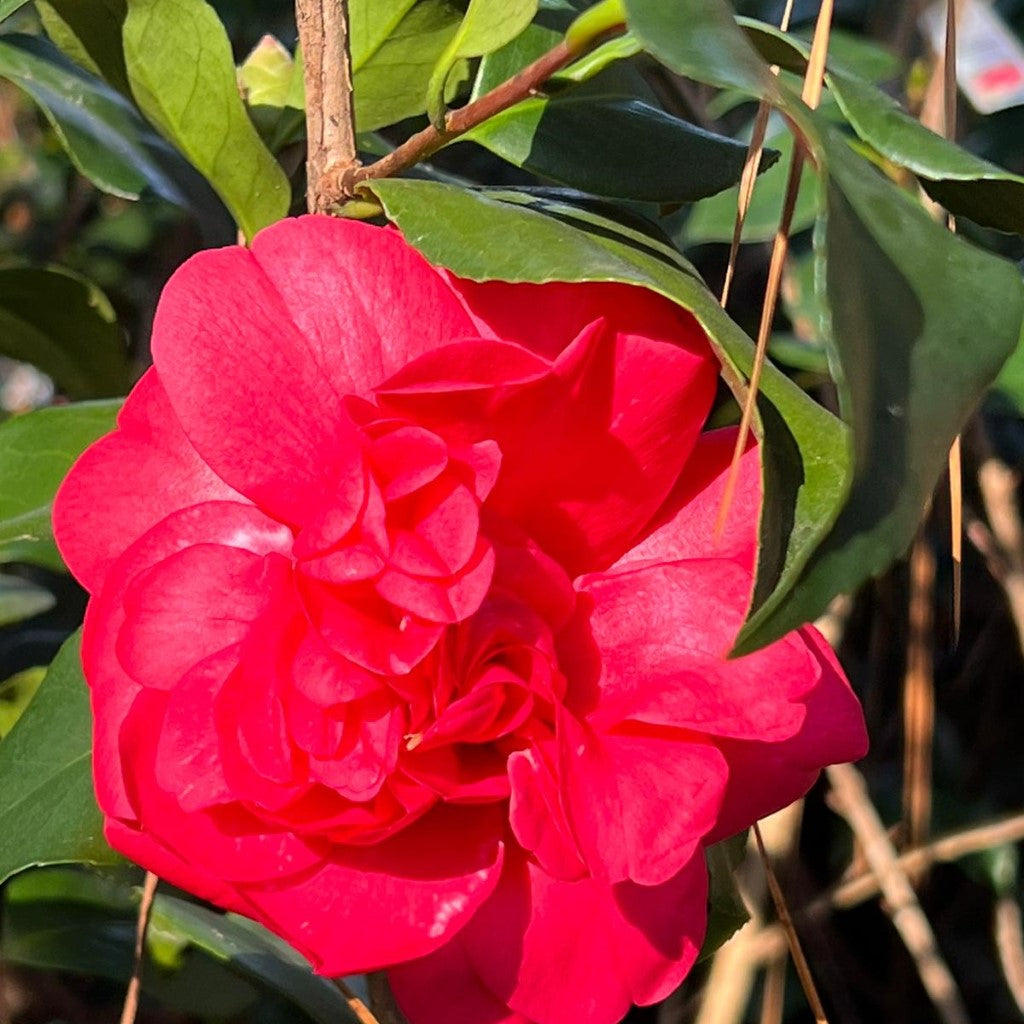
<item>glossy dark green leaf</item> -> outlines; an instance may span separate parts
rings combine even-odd
[[[459,61],[480,57],[504,46],[526,29],[537,12],[538,0],[470,0],[464,16],[433,67],[427,86],[426,107],[428,115],[435,124],[441,124],[444,115],[446,82]]]
[[[124,52],[131,89],[142,111],[209,181],[232,213],[247,238],[288,213],[291,199],[290,185],[284,173],[257,133],[240,96],[230,41],[215,11],[203,0],[128,0],[128,14],[124,24]]]
[[[74,461],[89,444],[112,429],[121,403],[117,401],[98,401],[47,408],[11,419],[0,425],[0,559],[29,561],[60,569],[63,565],[53,543],[50,519],[51,503],[58,487]]]
[[[857,135],[885,158],[917,175],[929,195],[955,214],[965,216],[987,227],[1024,234],[1024,179],[970,153],[927,129],[880,89],[835,63],[831,63],[826,79],[830,91]],[[764,23],[744,20],[746,30],[766,58],[799,72],[806,66],[807,44]]]
[[[735,871],[743,863],[747,842],[747,832],[710,846],[705,852],[709,875],[709,888],[708,901],[709,907],[707,931],[700,953],[701,961],[712,955],[741,928],[749,921],[750,916],[739,892],[735,878]]]
[[[88,281],[63,270],[20,267],[0,270],[0,354],[34,365],[50,376],[59,388],[74,399],[108,397],[125,393],[131,381],[125,343],[111,307],[105,296]]]
[[[105,978],[125,986],[133,970],[138,888],[128,881],[139,873],[126,870],[110,876],[80,869],[50,868],[25,872],[10,881],[5,891],[0,954],[7,963]],[[205,1019],[249,1019],[266,995],[221,964],[186,947],[171,965],[156,955],[178,936],[166,936],[160,921],[151,919],[146,945],[154,964],[146,964],[141,976],[144,995],[168,1008]]]
[[[36,7],[48,35],[61,50],[82,67],[102,78],[124,95],[131,96],[124,58],[122,39],[122,27],[127,11],[127,0],[36,0]]]
[[[616,281],[645,287],[663,295],[695,314],[723,360],[723,373],[733,385],[751,369],[753,344],[726,314],[690,266],[671,246],[643,230],[609,218],[604,214],[552,198],[523,193],[469,191],[429,182],[384,180],[369,185],[408,240],[430,260],[472,280],[545,281]],[[758,406],[764,439],[762,466],[765,496],[760,529],[758,588],[767,598],[779,585],[791,585],[793,567],[802,563],[828,530],[846,493],[849,476],[848,430],[771,365],[766,366]],[[516,238],[516,246],[494,246],[493,238]]]
[[[146,994],[171,1007],[206,1017],[249,1019],[258,1001],[277,997],[318,1024],[347,1024],[355,1019],[334,983],[313,974],[307,962],[286,944],[252,922],[199,906],[160,888],[154,900],[147,937],[147,952],[152,963],[141,973]],[[123,981],[131,974],[140,873],[132,869],[100,872],[78,868],[51,868],[22,873],[7,888],[0,951],[6,960],[36,967],[75,971]]]
[[[355,44],[358,38],[354,24],[352,62],[356,129],[365,133],[423,113],[426,108],[427,85],[433,69],[461,24],[462,10],[448,0],[420,0],[391,27],[387,33],[366,34],[358,49]],[[458,61],[448,76],[446,100],[450,100],[466,74],[467,66],[464,61]],[[386,7],[396,15],[406,6],[391,2]],[[366,9],[370,15],[377,7],[371,3]]]
[[[158,896],[155,906],[156,919],[165,932],[173,933],[260,986],[275,991],[300,1007],[319,1024],[355,1024],[355,1016],[336,986],[327,979],[314,974],[308,962],[284,942],[256,923],[234,914],[223,914],[171,896]]]
[[[724,0],[624,0],[629,29],[646,52],[678,74],[724,88],[735,88],[755,96],[774,96],[777,90],[775,81],[766,63],[760,58],[737,25],[730,5]]]
[[[770,139],[768,145],[780,154],[778,161],[760,176],[745,220],[742,239],[746,243],[769,241],[773,238],[779,226],[794,145],[793,137],[787,130]],[[685,245],[709,243],[729,243],[732,239],[738,203],[738,186],[709,198],[697,204],[684,222],[678,237]],[[804,166],[791,229],[791,235],[811,227],[816,219],[820,201],[819,179],[811,167]]]
[[[87,689],[80,667],[80,637],[76,633],[61,649],[31,703],[0,745],[0,878],[0,882],[31,865],[67,862],[111,863],[118,859],[102,838],[102,820],[93,795],[91,768],[91,716]]]
[[[139,116],[133,105],[119,93],[66,58],[50,43],[38,37],[11,34],[0,37],[0,76],[12,80],[40,105],[78,170],[103,191],[125,198],[137,198],[147,187],[171,202],[184,206],[189,203],[175,170],[176,156]]]
[[[839,135],[830,130],[822,136],[828,163],[827,222],[819,247],[830,312],[832,363],[837,368],[842,410],[854,438],[854,473],[850,495],[829,533],[805,562],[790,565],[779,589],[773,595],[759,589],[752,614],[736,647],[742,652],[765,644],[823,612],[832,596],[852,590],[872,574],[882,571],[909,546],[931,494],[944,469],[950,444],[1018,342],[1024,317],[1024,291],[1018,271],[1011,264],[974,247],[935,222],[919,204],[853,153]]]
[[[711,133],[647,104],[622,97],[566,96],[558,99],[534,98],[519,104],[490,119],[462,137],[482,145],[508,161],[539,176],[603,197],[661,203],[688,202],[719,192],[740,180],[748,147],[726,137]],[[776,154],[770,153],[766,162],[773,163]]]

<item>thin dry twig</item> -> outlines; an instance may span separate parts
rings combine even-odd
[[[903,694],[904,747],[903,815],[908,827],[910,847],[920,847],[927,839],[930,828],[932,798],[932,751],[935,717],[934,672],[932,648],[933,620],[933,606],[936,572],[936,557],[931,547],[923,537],[918,537],[912,549],[910,563],[909,635]],[[916,872],[913,880],[921,881]]]
[[[310,213],[326,213],[336,201],[337,182],[357,164],[352,91],[352,75],[349,51],[348,0],[296,0],[296,20],[304,62],[308,148],[307,159],[307,200]]]
[[[981,463],[978,470],[978,483],[989,526],[975,519],[967,524],[967,536],[986,558],[990,573],[1003,589],[1018,636],[1019,647],[1024,654],[1024,532],[1017,497],[1019,475],[996,457],[989,455]]]
[[[342,177],[333,198],[335,204],[352,195],[359,185],[368,180],[389,177],[414,165],[477,125],[519,102],[535,95],[548,79],[581,55],[565,42],[561,42],[513,77],[471,103],[448,114],[442,131],[431,125],[412,136],[390,153],[371,164],[357,168]]]
[[[959,434],[954,440],[949,453],[948,466],[950,483],[951,543],[953,566],[953,620],[954,646],[958,645],[962,616],[962,579],[963,507],[962,484],[962,444]],[[943,135],[949,139],[955,139],[957,128],[957,83],[956,78],[958,13],[956,0],[947,0],[946,16],[945,45],[941,68],[943,87]],[[947,225],[950,231],[956,232],[956,222],[951,214],[946,214]]]
[[[724,488],[715,529],[716,536],[720,536],[729,513],[738,479],[740,461],[747,445],[769,341],[777,307],[783,271],[789,250],[789,238],[806,154],[801,140],[797,137],[789,170],[780,224],[774,238],[754,358],[732,460]],[[834,4],[834,0],[822,0],[804,79],[802,98],[808,107],[816,108],[821,100]]]
[[[764,866],[766,879],[781,925],[785,932],[791,956],[810,1008],[817,1024],[828,1024],[826,1015],[783,894],[776,878],[763,842],[759,826],[755,823],[752,830],[755,841]]]
[[[1004,977],[1008,988],[1020,1012],[1024,1015],[1024,923],[1022,919],[1021,909],[1016,896],[1012,894],[1005,894],[997,900],[994,912],[994,939]]]
[[[754,123],[739,187],[738,204],[730,250],[720,301],[722,308],[727,306],[735,273],[743,230],[753,195],[762,156],[771,107],[765,98],[759,104]],[[795,0],[788,0],[779,25],[784,33],[789,29]],[[779,66],[773,65],[770,70],[776,76],[779,72]]]
[[[783,1018],[785,991],[786,969],[785,961],[780,958],[769,964],[766,970],[763,989],[760,1019],[760,1024],[781,1024]]]
[[[350,1009],[361,1024],[382,1024],[360,998],[342,978],[335,978],[334,983],[346,1000]]]
[[[876,877],[887,904],[887,912],[908,951],[914,959],[921,982],[944,1024],[970,1024],[961,995],[937,944],[933,931],[870,799],[862,775],[851,765],[833,765],[826,769],[837,809],[847,822],[861,844],[864,856]]]
[[[901,854],[895,862],[901,871],[912,873],[926,865],[954,862],[964,857],[1006,844],[1024,841],[1024,813],[1006,819],[990,822],[942,837],[922,848]],[[870,870],[844,881],[826,893],[793,912],[794,921],[821,919],[836,910],[850,909],[878,896],[881,891],[878,879]],[[785,955],[787,950],[785,933],[779,924],[770,924],[758,930],[746,930],[739,932],[749,949],[748,955],[757,961],[769,961]]]
[[[409,1024],[396,1003],[387,980],[387,974],[383,971],[378,971],[368,974],[367,979],[371,1005],[378,1024]]]
[[[138,913],[132,974],[126,992],[119,1024],[134,1024],[137,1013],[141,986],[141,976],[146,932],[159,878],[153,872],[146,872]]]

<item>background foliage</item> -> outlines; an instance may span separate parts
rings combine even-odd
[[[625,0],[629,34],[607,40],[553,78],[543,92],[481,124],[401,178],[371,182],[368,195],[430,259],[477,280],[620,280],[654,288],[693,311],[715,342],[734,391],[750,369],[768,262],[797,133],[812,157],[801,179],[782,296],[758,408],[766,489],[757,593],[739,648],[752,649],[831,609],[833,634],[867,708],[874,746],[865,768],[873,801],[901,845],[924,796],[933,805],[933,830],[961,836],[980,821],[1023,813],[1021,595],[1024,561],[1014,475],[1024,459],[1024,353],[1017,347],[1024,315],[1024,107],[981,118],[964,106],[955,147],[919,126],[933,60],[916,27],[917,4],[839,0],[824,102],[813,115],[796,100],[817,1],[796,2],[792,35],[777,32],[783,2],[727,2]],[[116,1020],[130,968],[140,874],[104,847],[90,790],[88,706],[74,636],[85,598],[64,572],[49,531],[49,504],[65,471],[89,442],[111,428],[122,395],[145,366],[154,302],[169,274],[196,249],[229,243],[305,206],[302,70],[291,4],[274,0],[0,0],[0,639],[0,1019],[23,1022]],[[483,95],[559,42],[585,0],[350,0],[356,120],[362,157],[370,162],[452,107]],[[161,890],[147,940],[142,1020],[333,1021],[352,1019],[341,992],[258,926]],[[1024,1013],[1018,858],[1012,823],[991,842],[954,844],[951,860],[913,878],[974,1019],[1019,1021]],[[770,921],[756,865],[739,843],[714,853],[713,934],[704,963],[664,1007],[635,1012],[634,1020],[805,1020],[807,1011]],[[935,1020],[917,971],[876,898],[845,909],[797,916],[832,1019]],[[825,807],[824,787],[774,832],[780,869],[793,907],[802,908],[858,861],[847,827]],[[717,304],[756,99],[775,105],[728,315]],[[967,534],[964,619],[955,638],[944,467],[951,438],[964,428]],[[924,737],[908,716],[907,665],[930,665],[938,711]],[[730,873],[735,865],[762,942],[732,961],[709,955],[746,917]],[[921,205],[922,191],[960,218],[955,237]],[[1024,0],[1001,0],[995,7],[1024,33]],[[714,423],[734,422],[739,408],[723,384]],[[913,633],[908,610],[912,595],[931,630]],[[918,536],[914,571],[902,559]]]

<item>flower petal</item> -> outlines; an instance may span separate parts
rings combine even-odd
[[[649,1004],[667,996],[679,983],[696,960],[706,924],[707,874],[700,851],[663,885],[647,887],[626,883],[611,887],[590,879],[572,882],[551,879],[537,865],[518,859],[508,864],[497,889],[459,938],[474,971],[496,996],[535,1024],[561,1024],[566,1021],[585,1021],[589,1024],[617,1024],[633,1003]]]
[[[321,364],[314,343],[300,332],[283,301],[249,249],[232,247],[198,253],[177,270],[162,294],[154,321],[152,344],[154,362],[180,424],[203,460],[222,478],[277,518],[298,525],[321,510],[333,493],[332,483],[350,474],[352,459],[362,457],[358,433],[342,403],[343,394]]]
[[[747,605],[751,582],[750,574],[736,562],[726,559],[693,560],[663,565],[649,565],[580,581],[580,589],[594,601],[588,625],[601,657],[600,695],[589,719],[594,728],[605,729],[625,720],[700,731],[720,736],[777,741],[796,734],[806,713],[800,699],[817,682],[821,669],[803,641],[792,635],[746,657],[729,661],[727,657]]]
[[[490,810],[439,808],[395,837],[368,847],[333,846],[327,860],[302,880],[290,879],[288,885],[246,888],[245,895],[259,911],[260,919],[303,951],[323,975],[338,975],[368,971],[425,955],[441,946],[459,931],[496,886],[503,858],[500,821]]]
[[[567,816],[591,876],[608,884],[628,880],[644,885],[657,885],[671,878],[687,861],[704,836],[714,828],[725,789],[727,772],[725,759],[713,745],[694,742],[685,733],[641,728],[616,734],[598,735],[565,712],[559,719],[559,770]]]
[[[170,692],[166,713],[157,744],[154,773],[158,786],[174,795],[183,811],[196,811],[215,804],[228,803],[235,799],[224,776],[219,739],[215,727],[215,701],[228,677],[238,664],[239,650],[237,646],[216,653],[195,665]]]
[[[287,313],[311,345],[316,358],[339,392],[364,395],[412,360],[447,343],[476,333],[471,321],[441,275],[395,231],[332,217],[303,216],[280,221],[259,233],[252,243],[253,256],[287,309]]]
[[[719,820],[709,842],[727,838],[806,794],[814,784],[822,767],[830,764],[857,761],[867,753],[868,741],[862,710],[828,644],[815,628],[807,626],[793,634],[803,642],[819,662],[821,674],[814,688],[804,696],[805,718],[799,733],[781,742],[771,743],[720,740],[718,744],[729,764],[729,780]]]
[[[58,491],[53,508],[54,532],[61,553],[76,578],[93,594],[100,589],[106,571],[126,548],[168,515],[183,508],[209,501],[243,501],[242,497],[214,474],[191,446],[176,419],[155,370],[145,374],[128,397],[118,417],[118,429],[96,442],[79,458]]]
[[[125,783],[118,753],[118,733],[140,687],[124,670],[114,649],[125,618],[123,596],[136,576],[158,562],[192,545],[211,542],[237,547],[260,555],[286,548],[291,534],[251,505],[229,502],[211,502],[184,508],[168,516],[130,546],[110,568],[101,592],[89,602],[83,634],[82,657],[84,672],[91,689],[94,718],[94,778],[100,807],[109,815],[130,820],[134,814],[125,794]]]
[[[117,655],[127,672],[143,685],[170,690],[199,660],[242,641],[283,583],[289,570],[281,555],[262,556],[243,549],[216,544],[197,544],[174,553],[132,578],[122,598],[126,616],[117,641]],[[190,638],[183,644],[182,629],[187,622]]]
[[[530,1020],[512,1010],[486,987],[472,967],[462,941],[457,937],[427,956],[392,968],[388,973],[389,984],[398,1005],[408,1019],[420,1024],[533,1024]]]
[[[735,427],[703,433],[675,487],[648,526],[647,536],[622,557],[616,568],[644,561],[664,562],[710,557],[735,559],[752,573],[754,567],[761,496],[760,454],[753,437],[740,461],[739,471],[727,518],[719,532],[717,525],[737,434]]]
[[[670,308],[668,317],[657,325],[662,334],[644,335],[644,315],[634,333],[598,316],[571,335],[546,374],[466,388],[452,383],[445,392],[440,385],[382,391],[382,400],[453,442],[495,440],[502,451],[502,471],[488,504],[496,512],[524,527],[571,574],[607,567],[620,556],[666,498],[690,452],[715,393],[716,367],[703,336],[692,322],[676,318]],[[647,294],[647,300],[660,310],[659,301]],[[497,342],[480,342],[481,350]]]
[[[160,786],[155,771],[157,745],[152,741],[162,728],[169,696],[163,691],[145,689],[138,694],[121,730],[120,748],[128,797],[135,813],[135,819],[162,844],[201,871],[215,874],[233,884],[290,877],[308,869],[320,860],[317,846],[281,829],[266,825],[237,805],[187,813],[180,808],[175,797]]]

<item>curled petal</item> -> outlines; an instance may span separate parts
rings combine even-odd
[[[158,785],[175,797],[183,811],[194,811],[235,800],[224,774],[220,741],[215,726],[215,702],[227,679],[238,666],[239,648],[235,646],[219,652],[198,663],[170,692],[162,729],[157,744],[154,772]]]
[[[510,824],[521,846],[533,854],[541,867],[551,877],[566,880],[578,880],[586,875],[586,868],[576,844],[563,804],[562,794],[553,767],[541,749],[532,749],[514,753],[509,759],[508,770],[511,788]]]
[[[174,796],[161,787],[155,772],[156,744],[151,741],[162,729],[168,701],[167,693],[155,690],[143,690],[137,696],[121,730],[120,749],[128,798],[134,811],[134,820],[158,838],[159,842],[201,871],[218,875],[231,884],[288,877],[308,869],[321,859],[315,846],[284,830],[267,826],[236,804],[187,813],[182,810]]]
[[[179,510],[168,516],[127,549],[109,570],[102,590],[88,605],[82,645],[83,668],[91,689],[94,718],[94,778],[100,807],[109,815],[131,821],[134,814],[125,794],[125,781],[118,752],[118,737],[127,713],[141,687],[125,671],[117,655],[115,646],[125,620],[124,595],[135,578],[151,566],[195,544],[213,543],[236,547],[260,556],[288,548],[290,533],[252,506],[234,502],[210,502]]]
[[[125,590],[123,601],[126,616],[117,641],[117,654],[126,670],[141,684],[169,690],[199,660],[242,641],[285,580],[288,570],[284,558],[277,554],[265,558],[243,549],[214,544],[197,544],[174,553],[136,576]],[[182,623],[190,624],[189,642],[182,643]]]
[[[686,733],[640,728],[616,734],[599,735],[564,712],[559,721],[559,769],[567,815],[580,850],[592,876],[608,884],[628,880],[645,885],[661,884],[681,869],[703,838],[715,827],[727,780],[726,758],[711,744],[695,742]]]

